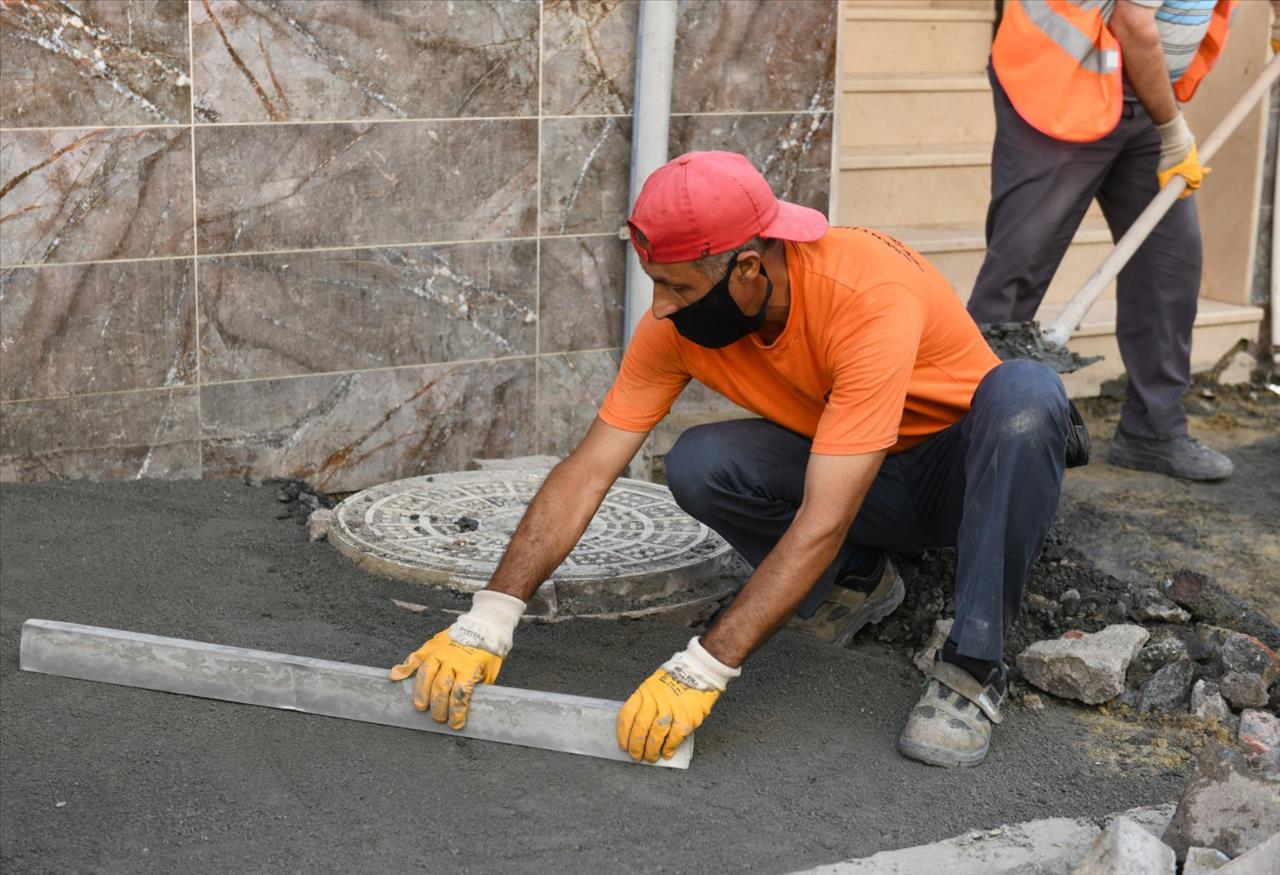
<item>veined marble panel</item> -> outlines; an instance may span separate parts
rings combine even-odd
[[[199,121],[220,122],[429,118],[536,114],[539,12],[537,3],[502,0],[353,2],[349,0],[194,0],[191,4],[196,116]]]
[[[8,269],[0,273],[0,401],[184,385],[194,382],[196,369],[194,283],[191,258],[159,261],[123,262]]]
[[[200,476],[197,392],[192,388],[170,390],[130,392],[0,404],[0,481],[38,481],[56,479],[86,479],[95,480],[157,478],[164,479],[191,478]]]
[[[203,382],[213,382],[532,354],[535,347],[535,242],[523,241],[225,257],[200,260],[200,338]]]
[[[326,491],[352,491],[388,480],[443,471],[463,470],[471,459],[531,454],[535,451],[533,358],[526,358],[202,386],[203,464],[206,477],[239,478],[299,477]]]
[[[622,347],[626,289],[626,242],[609,235],[588,237],[542,238],[541,243],[539,298],[539,351],[543,353]]]
[[[606,118],[585,118],[545,119],[542,125],[542,204],[541,224],[543,234],[578,234],[616,231],[625,224],[629,194],[631,122],[629,118],[610,117]]]
[[[680,0],[678,27],[675,52],[680,73],[673,80],[672,111],[683,113],[701,112],[831,110],[834,106],[838,0]]]
[[[538,429],[538,453],[563,457],[573,450],[584,437],[616,375],[621,356],[620,349],[610,349],[539,356],[537,425]]]
[[[533,120],[481,120],[206,127],[197,128],[196,141],[200,254],[338,246],[360,246],[532,236],[536,225],[537,122]]]
[[[634,88],[636,40],[639,4],[636,0],[547,0],[543,7],[542,109],[546,115],[601,114],[631,114]]]
[[[183,0],[4,0],[0,9],[0,127],[16,127],[169,124],[189,124],[191,110],[187,10]]]
[[[777,197],[827,212],[830,190],[832,115],[826,112],[803,112],[792,114],[730,115],[698,115],[673,118],[670,131],[670,151],[673,156],[696,150],[726,150],[745,154],[765,176]]]
[[[119,129],[8,130],[0,134],[0,261],[4,265],[188,255],[192,250],[191,130],[175,128]]]

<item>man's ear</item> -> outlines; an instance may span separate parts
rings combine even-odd
[[[734,270],[738,280],[744,284],[752,281],[759,275],[762,262],[762,254],[753,249],[743,251],[738,255]]]

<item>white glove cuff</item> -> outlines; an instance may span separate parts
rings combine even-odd
[[[466,646],[479,648],[504,658],[512,648],[514,631],[527,604],[517,597],[489,590],[482,590],[474,593],[471,610],[467,614],[461,615],[449,629],[449,639]]]
[[[1196,142],[1183,114],[1179,112],[1175,118],[1161,125],[1155,125],[1161,139],[1161,149],[1158,169],[1164,171],[1185,159]]]
[[[686,686],[705,691],[713,690],[724,691],[728,682],[741,674],[741,668],[732,668],[723,664],[703,648],[698,637],[694,637],[690,641],[686,649],[674,655],[661,667]]]

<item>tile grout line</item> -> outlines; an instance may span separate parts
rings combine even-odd
[[[281,127],[292,125],[387,124],[402,124],[421,123],[523,121],[548,119],[561,120],[616,118],[625,119],[633,117],[631,113],[585,113],[581,114],[563,114],[457,117],[437,117],[369,119],[303,119],[283,121],[195,122],[193,113],[191,124],[74,125],[54,126],[0,127],[0,133],[18,133],[32,131],[171,129],[192,128]],[[669,115],[678,118],[708,116],[826,115],[834,113],[833,109],[804,109],[730,110],[690,112],[674,112]]]
[[[197,419],[196,445],[198,479],[203,480],[203,439],[204,429],[201,385],[202,371],[199,282],[198,203],[198,191],[196,177],[196,117],[194,105],[194,31],[191,4],[187,4],[188,31],[189,125],[191,157],[192,225],[192,253],[191,262],[193,289],[193,309],[195,352],[195,400]]]
[[[260,382],[274,382],[349,375],[411,370],[423,368],[443,368],[458,365],[472,365],[529,360],[537,361],[544,356],[563,356],[618,351],[620,347],[612,346],[586,349],[574,349],[541,354],[529,353],[507,356],[480,357],[471,359],[458,359],[364,368],[351,368],[339,370],[210,381],[197,384],[143,387],[98,392],[78,393],[50,396],[39,396],[0,400],[0,407],[12,405],[74,400],[141,393],[195,391],[205,388]]]
[[[190,258],[211,259],[227,259],[266,256],[303,255],[314,253],[413,248],[439,246],[483,245],[500,243],[535,242],[541,239],[574,239],[584,237],[616,237],[615,231],[537,235],[512,237],[399,242],[320,247],[302,249],[250,250],[239,252],[222,252],[193,255],[176,255],[78,261],[2,264],[0,270],[23,269],[38,269],[106,264],[123,264],[183,260]]]
[[[535,108],[538,114],[535,150],[535,270],[534,275],[535,289],[534,378],[532,411],[535,455],[541,452],[542,440],[539,412],[540,407],[541,335],[543,329],[540,304],[541,284],[542,216],[541,212],[542,194],[541,168],[542,164],[543,86],[544,70],[545,0],[539,0],[538,9],[538,76]]]

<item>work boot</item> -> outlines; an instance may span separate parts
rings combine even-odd
[[[1114,465],[1139,470],[1156,472],[1187,480],[1200,481],[1214,481],[1229,478],[1234,468],[1229,458],[1185,435],[1161,440],[1132,436],[1117,428],[1110,446],[1108,461]]]
[[[1001,707],[1007,691],[1007,670],[1003,664],[992,670],[982,684],[964,669],[939,659],[934,664],[927,678],[924,693],[912,711],[898,739],[898,750],[907,757],[929,764],[944,767],[976,766],[983,761],[989,748],[992,725],[1002,721]]]
[[[1065,456],[1065,468],[1072,468],[1087,465],[1091,455],[1091,438],[1081,413],[1075,404],[1069,400],[1069,428]]]
[[[878,550],[875,561],[867,563],[869,571],[846,573],[838,577],[826,599],[808,620],[793,616],[787,628],[808,633],[842,648],[867,624],[879,622],[892,613],[903,601],[905,593],[904,583],[885,554]]]

